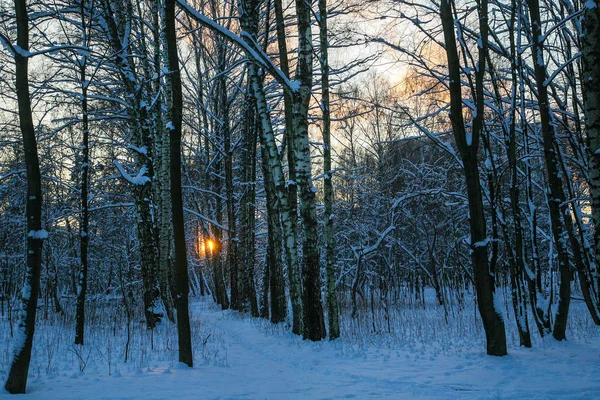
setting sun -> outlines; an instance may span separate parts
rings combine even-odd
[[[215,245],[213,241],[209,239],[206,241],[206,245],[209,251],[210,252],[212,253],[214,249]]]

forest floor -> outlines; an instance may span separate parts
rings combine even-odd
[[[40,328],[36,338],[27,394],[18,399],[329,399],[379,399],[383,398],[470,399],[506,398],[519,399],[600,399],[600,340],[556,342],[551,339],[538,340],[534,349],[528,349],[510,346],[508,356],[500,358],[486,356],[481,342],[469,346],[456,337],[452,339],[462,344],[452,351],[445,351],[434,343],[417,345],[379,340],[375,333],[360,342],[341,339],[331,342],[311,343],[291,334],[282,326],[274,326],[263,320],[250,318],[232,311],[220,311],[210,300],[194,299],[191,309],[194,332],[196,365],[192,368],[176,363],[176,338],[172,330],[156,333],[151,342],[131,340],[128,363],[124,363],[115,341],[124,339],[123,332],[113,332],[114,343],[106,336],[91,336],[89,350],[82,350],[70,345],[71,332]],[[0,358],[0,378],[5,379],[8,368],[6,355]],[[0,388],[0,398],[14,398]]]

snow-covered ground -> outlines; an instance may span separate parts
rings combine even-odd
[[[82,351],[71,345],[72,333],[60,328],[39,324],[27,395],[18,397],[25,399],[341,399],[421,398],[460,399],[468,398],[555,399],[559,398],[588,399],[600,398],[600,342],[595,339],[558,343],[550,339],[537,341],[533,350],[510,346],[508,357],[498,358],[486,356],[481,341],[472,345],[462,338],[451,338],[457,346],[449,349],[435,340],[430,343],[405,342],[374,334],[367,335],[363,340],[340,339],[333,342],[311,343],[289,333],[281,326],[274,326],[263,320],[250,318],[231,311],[220,311],[208,300],[194,300],[192,307],[196,365],[190,369],[175,362],[177,339],[169,323],[159,328],[150,342],[150,336],[133,331],[128,363],[123,362],[124,333],[106,329],[97,334],[89,333],[89,343]],[[0,356],[0,376],[4,381],[8,368],[8,349]],[[13,398],[8,393],[0,390],[0,398]],[[1,340],[7,340],[8,334],[0,332]],[[9,325],[0,325],[3,330]]]

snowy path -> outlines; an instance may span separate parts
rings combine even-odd
[[[49,376],[43,372],[33,373],[28,388],[29,394],[18,399],[255,399],[371,399],[392,398],[397,399],[418,398],[435,399],[492,398],[537,399],[575,398],[588,399],[600,398],[600,346],[545,342],[543,347],[531,350],[511,348],[509,357],[499,358],[486,357],[479,348],[457,356],[437,355],[433,352],[375,348],[366,349],[348,345],[342,341],[317,343],[305,342],[263,322],[241,317],[234,313],[217,311],[206,303],[195,303],[192,312],[204,321],[203,332],[208,336],[205,363],[200,362],[192,369],[169,365],[168,361],[150,361],[150,368],[121,367],[118,374],[108,375],[106,366],[92,366],[80,374],[77,365],[61,365],[61,373]],[[0,391],[0,398],[12,398],[6,392]],[[198,345],[196,359],[202,360],[201,351]]]

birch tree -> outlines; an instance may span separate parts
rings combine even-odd
[[[81,195],[80,199],[81,205],[80,234],[80,269],[78,279],[78,287],[76,313],[76,329],[75,344],[84,345],[85,302],[87,289],[88,273],[89,229],[89,172],[90,168],[89,135],[88,89],[87,54],[82,54],[77,60],[79,71],[79,78],[81,86],[81,112],[82,132],[81,155]],[[89,30],[86,19],[86,2],[82,0],[80,4],[81,24],[81,45],[88,47]]]
[[[102,0],[103,18],[101,24],[104,28],[114,55],[114,61],[126,95],[128,107],[128,122],[132,135],[129,147],[135,158],[138,170],[137,174],[131,175],[126,172],[119,162],[115,160],[115,165],[125,180],[132,184],[138,218],[137,226],[140,245],[141,265],[144,289],[143,299],[147,326],[151,330],[160,321],[161,315],[158,311],[158,303],[160,296],[157,280],[158,262],[158,255],[156,243],[156,221],[153,216],[155,207],[154,203],[155,195],[153,191],[154,171],[152,156],[154,149],[152,126],[152,100],[148,97],[147,86],[139,75],[131,51],[130,44],[133,20],[133,5],[131,1],[116,4],[119,9],[117,14],[115,6],[110,0]]]
[[[584,3],[582,26],[582,33],[583,87],[585,111],[585,126],[589,142],[590,172],[590,193],[592,201],[592,212],[594,227],[594,249],[595,261],[591,273],[593,284],[598,294],[600,283],[598,273],[598,266],[600,262],[600,89],[599,85],[600,79],[600,70],[598,66],[600,62],[600,5],[597,0],[589,0]]]
[[[322,127],[324,147],[323,152],[324,192],[324,204],[325,208],[323,217],[325,226],[325,245],[326,277],[329,337],[332,340],[340,336],[338,309],[335,275],[335,241],[333,221],[334,217],[333,209],[334,197],[332,180],[331,145],[331,126],[329,84],[329,69],[328,54],[329,42],[327,21],[328,15],[327,0],[319,0],[318,6],[319,10],[319,35],[321,78],[321,109],[323,117]]]

